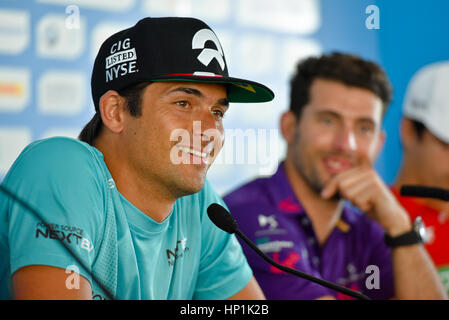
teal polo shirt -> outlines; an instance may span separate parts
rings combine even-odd
[[[83,276],[91,283],[94,300],[107,298],[102,286],[117,299],[223,299],[234,295],[246,286],[253,274],[234,235],[230,235],[215,227],[207,216],[206,210],[211,203],[224,203],[207,181],[200,192],[179,198],[174,204],[172,213],[160,224],[146,215],[120,194],[99,150],[83,142],[69,138],[57,137],[34,142],[25,148],[6,175],[2,185],[39,212],[39,217],[5,194],[0,192],[0,299],[12,298],[11,277],[19,268],[32,265],[47,265],[65,269],[68,277],[65,285],[76,291],[76,274],[71,269]],[[67,249],[64,244],[81,260],[80,264]]]

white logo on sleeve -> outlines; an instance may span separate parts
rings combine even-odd
[[[222,48],[219,41],[217,37],[212,30],[208,29],[200,29],[194,36],[192,40],[192,49],[203,49],[197,58],[200,62],[206,66],[208,66],[213,59],[216,59],[220,66],[223,71],[225,67],[225,63],[223,57],[224,56]],[[206,41],[212,41],[215,45],[218,50],[210,48],[205,48]]]
[[[93,244],[87,239],[86,238],[82,238],[81,244],[81,248],[89,252],[93,250],[94,248]]]
[[[274,215],[267,216],[261,215],[259,215],[258,218],[259,224],[261,227],[265,227],[268,223],[270,229],[276,229],[277,225],[278,227],[278,223],[276,220]]]

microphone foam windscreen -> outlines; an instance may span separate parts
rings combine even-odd
[[[233,234],[238,228],[237,223],[230,213],[222,206],[216,203],[213,203],[208,207],[207,212],[210,219],[217,227],[228,233]]]

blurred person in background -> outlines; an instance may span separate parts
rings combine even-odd
[[[287,145],[287,156],[273,176],[255,179],[223,197],[240,228],[262,250],[279,263],[361,292],[374,299],[446,299],[445,292],[432,262],[425,249],[412,221],[372,166],[382,148],[385,138],[382,128],[382,120],[392,95],[392,89],[386,74],[377,64],[349,54],[334,53],[317,57],[311,57],[299,63],[291,81],[290,98],[290,109],[282,115],[279,125]],[[267,264],[244,243],[244,251],[258,281],[268,299],[345,299],[349,297],[316,284],[283,272]],[[408,241],[403,241],[403,235],[408,235]]]
[[[419,70],[411,80],[407,89],[404,102],[403,115],[401,126],[401,139],[403,151],[403,158],[400,170],[392,189],[397,198],[409,214],[411,219],[416,219],[419,215],[425,224],[427,237],[425,245],[437,268],[447,291],[449,291],[449,203],[441,200],[399,196],[399,192],[402,185],[418,185],[442,188],[449,191],[449,60],[428,65]]]

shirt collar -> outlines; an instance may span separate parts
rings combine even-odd
[[[299,202],[288,180],[285,170],[285,166],[284,162],[281,162],[278,167],[276,173],[272,176],[270,185],[268,186],[272,189],[271,192],[274,201],[278,210],[286,214],[292,215],[296,215],[305,214],[305,210]]]

